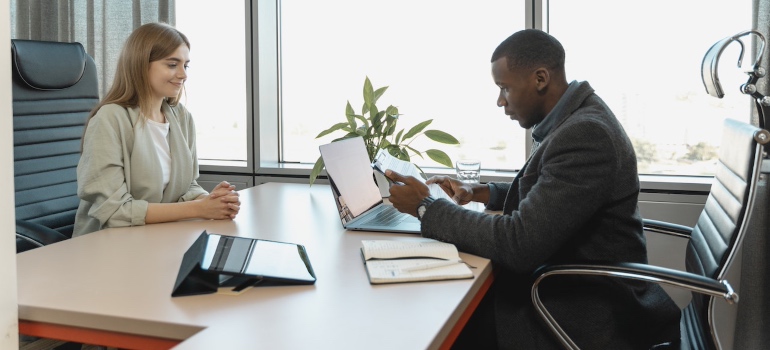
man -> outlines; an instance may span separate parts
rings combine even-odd
[[[404,184],[391,186],[389,199],[397,209],[421,218],[423,236],[453,243],[462,251],[489,258],[496,267],[495,283],[489,295],[493,300],[482,303],[460,339],[478,345],[492,338],[491,347],[527,349],[559,348],[559,344],[535,313],[530,297],[531,273],[542,264],[573,263],[647,262],[646,246],[637,205],[639,186],[635,154],[630,141],[609,107],[598,97],[587,82],[567,82],[564,68],[565,52],[558,40],[543,31],[529,29],[515,33],[501,43],[492,55],[492,77],[501,90],[496,103],[523,128],[531,128],[536,147],[512,183],[466,184],[444,176],[431,178],[427,183],[437,183],[460,204],[475,201],[485,203],[490,210],[502,210],[503,216],[470,211],[449,201],[430,197],[428,189],[416,179],[389,172],[386,176]],[[679,309],[660,287],[639,282],[602,277],[551,277],[540,286],[541,297],[551,313],[576,343],[584,349],[647,349],[652,345],[679,340]]]

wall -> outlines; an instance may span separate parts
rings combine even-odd
[[[226,181],[231,184],[236,186],[236,190],[240,190],[254,186],[253,177],[249,176],[239,175],[207,174],[200,174],[199,178],[197,182],[201,187],[210,192],[222,181]]]
[[[4,195],[0,197],[0,243],[0,332],[0,349],[18,349],[18,317],[16,279],[15,237],[11,234],[15,229],[14,201],[13,192],[13,167],[8,165],[13,164],[12,141],[12,120],[8,116],[12,115],[11,79],[10,44],[10,5],[9,0],[0,0],[0,40],[5,54],[0,55],[0,73],[0,116],[6,116],[5,118],[0,118],[0,163],[6,166],[0,166],[0,183],[5,184],[3,191]]]

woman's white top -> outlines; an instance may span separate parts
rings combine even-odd
[[[149,133],[153,141],[158,154],[158,157],[160,161],[160,165],[162,172],[163,188],[165,189],[169,182],[170,176],[171,159],[168,138],[169,128],[170,124],[168,122],[164,123],[160,123],[150,119],[146,119],[149,130]]]

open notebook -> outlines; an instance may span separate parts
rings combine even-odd
[[[334,198],[343,227],[350,230],[382,231],[387,232],[420,233],[420,222],[416,217],[399,212],[390,205],[385,204],[376,183],[363,138],[358,137],[338,141],[323,145],[319,147],[330,182]]]

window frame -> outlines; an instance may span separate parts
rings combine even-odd
[[[208,159],[199,159],[199,170],[201,174],[233,174],[249,176],[253,179],[255,168],[254,164],[259,160],[259,154],[256,148],[251,146],[254,144],[255,135],[254,122],[258,119],[258,115],[254,113],[254,102],[258,92],[253,86],[253,82],[258,80],[258,76],[254,74],[254,62],[258,61],[254,59],[254,45],[253,34],[255,30],[255,23],[252,18],[256,18],[252,12],[256,10],[252,7],[252,1],[246,0],[244,2],[245,9],[244,12],[245,29],[244,44],[246,47],[246,66],[245,68],[246,82],[244,86],[246,90],[246,115],[247,153],[245,161],[220,160]]]

